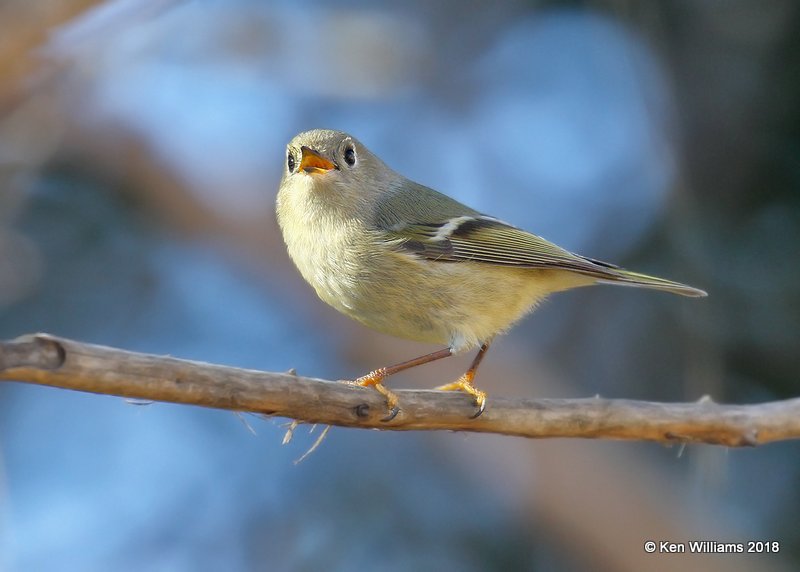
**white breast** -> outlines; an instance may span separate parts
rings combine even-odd
[[[290,256],[302,275],[324,301],[348,315],[352,309],[351,299],[357,284],[357,269],[353,259],[352,238],[357,229],[357,221],[339,220],[334,224],[330,216],[322,212],[311,195],[315,190],[309,186],[296,184],[289,190],[282,187],[279,193],[276,210],[279,224]]]

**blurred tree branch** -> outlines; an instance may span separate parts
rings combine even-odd
[[[28,2],[16,1],[0,4],[0,35],[3,39],[3,48],[0,52],[0,116],[15,105],[27,91],[28,85],[36,71],[41,67],[36,50],[45,44],[53,29],[83,13],[98,3],[98,0],[67,0],[63,1]]]
[[[800,438],[800,398],[752,405],[720,405],[707,398],[695,403],[661,403],[593,398],[585,399],[522,399],[490,398],[486,412],[478,419],[469,419],[475,408],[466,395],[448,392],[399,390],[402,411],[391,423],[381,422],[386,413],[383,398],[371,389],[298,376],[292,373],[261,372],[125,351],[37,333],[0,344],[0,379],[148,400],[188,404],[292,418],[303,422],[352,427],[400,430],[459,430],[531,437],[570,437],[642,440],[665,442],[697,442],[734,446],[753,446],[775,441]]]

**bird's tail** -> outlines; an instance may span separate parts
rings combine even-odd
[[[680,295],[691,297],[704,297],[708,295],[705,291],[680,283],[618,268],[614,268],[611,272],[606,273],[596,282],[619,285],[646,288],[665,291]]]

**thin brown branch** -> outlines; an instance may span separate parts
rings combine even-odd
[[[606,438],[666,442],[699,442],[732,446],[752,446],[775,441],[800,438],[800,398],[752,405],[721,405],[707,399],[694,403],[662,403],[594,398],[584,399],[522,399],[490,398],[485,414],[476,419],[469,419],[475,409],[468,397],[460,393],[398,390],[402,411],[389,423],[381,422],[386,413],[383,399],[375,390],[285,373],[261,372],[131,352],[40,334],[0,343],[0,379],[124,397],[275,415],[307,422],[351,427],[399,430],[449,430],[483,432],[539,438],[550,437]]]

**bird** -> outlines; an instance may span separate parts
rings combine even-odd
[[[287,145],[283,171],[276,199],[277,220],[291,260],[322,301],[371,329],[401,338],[440,345],[445,348],[401,363],[375,369],[349,383],[376,389],[384,397],[388,413],[382,420],[389,422],[400,412],[398,395],[384,385],[385,378],[404,370],[478,348],[478,352],[466,372],[456,380],[436,388],[469,394],[476,409],[473,418],[481,415],[486,407],[486,393],[473,384],[479,366],[495,337],[506,332],[551,293],[597,284],[611,284],[654,289],[691,297],[706,297],[706,292],[688,285],[623,269],[616,265],[575,254],[525,230],[471,208],[442,193],[408,179],[390,168],[355,137],[337,130],[315,129],[297,134]]]

